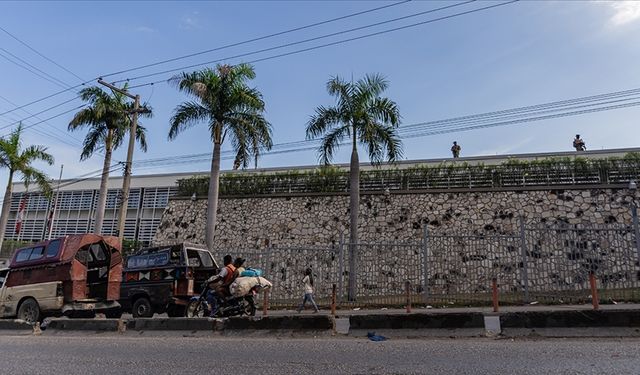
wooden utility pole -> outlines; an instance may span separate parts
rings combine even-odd
[[[97,82],[134,100],[134,109],[132,115],[132,122],[130,132],[130,136],[127,153],[127,157],[124,168],[123,184],[122,189],[122,196],[120,201],[120,205],[118,221],[118,237],[122,243],[124,236],[124,232],[127,210],[128,212],[128,206],[131,172],[131,168],[137,129],[138,115],[140,111],[140,96],[131,94],[127,91],[119,88],[100,79]]]

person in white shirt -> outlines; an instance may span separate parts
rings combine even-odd
[[[304,295],[303,300],[297,310],[299,314],[305,307],[306,302],[310,302],[314,308],[314,313],[317,313],[319,311],[318,307],[315,302],[313,296],[314,291],[313,286],[313,280],[312,271],[310,267],[305,270],[305,275],[301,282],[304,284]]]

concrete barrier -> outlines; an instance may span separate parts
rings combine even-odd
[[[583,328],[590,327],[594,328],[599,327],[640,327],[640,310],[621,310],[570,310],[548,311],[538,311],[516,312],[502,313],[500,316],[500,321],[502,328]]]
[[[354,315],[349,317],[349,321],[350,329],[357,330],[390,329],[451,329],[474,328],[484,328],[484,314],[472,312],[471,313],[429,314],[414,314],[362,315]]]
[[[313,315],[309,316],[277,316],[255,317],[250,318],[244,317],[233,317],[224,321],[224,330],[263,330],[302,331],[333,331],[334,327],[333,317],[325,315]]]
[[[117,332],[118,330],[120,319],[52,319],[46,327],[46,330],[82,331],[111,332]]]
[[[1,320],[0,318],[0,330],[24,331],[33,331],[33,327],[29,324],[24,321],[20,320]]]
[[[217,329],[221,329],[220,325],[221,325],[220,321],[204,318],[139,318],[126,321],[126,329],[136,331],[213,331]]]

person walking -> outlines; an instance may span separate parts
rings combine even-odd
[[[577,134],[575,139],[573,141],[573,146],[578,152],[582,151],[586,151],[586,145],[583,139],[581,139],[579,134]]]
[[[306,302],[310,302],[314,308],[314,313],[317,313],[319,310],[314,300],[313,295],[314,291],[313,284],[314,284],[313,279],[312,272],[311,268],[307,268],[304,273],[305,275],[302,281],[304,288],[304,295],[303,300],[297,310],[299,314],[305,307]]]
[[[458,158],[460,154],[461,148],[457,143],[457,141],[454,141],[453,144],[452,148],[451,146],[451,151],[453,155],[453,158]]]

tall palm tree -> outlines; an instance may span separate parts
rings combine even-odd
[[[50,196],[52,190],[49,180],[45,173],[35,168],[32,164],[38,161],[42,161],[50,165],[54,164],[54,159],[47,151],[47,147],[39,145],[33,145],[22,149],[22,124],[19,124],[17,128],[6,138],[0,138],[0,167],[8,169],[9,172],[7,185],[3,201],[3,205],[0,217],[0,245],[3,242],[11,204],[12,184],[16,173],[20,174],[27,188],[30,183],[35,182],[44,195]]]
[[[395,131],[401,119],[396,103],[387,98],[379,97],[388,88],[388,81],[380,75],[368,75],[356,82],[348,82],[336,76],[328,81],[327,88],[329,94],[336,97],[336,106],[329,107],[319,106],[308,122],[306,131],[307,139],[322,137],[322,143],[318,150],[320,161],[326,165],[330,164],[335,153],[345,139],[350,138],[352,148],[350,166],[350,244],[349,299],[354,300],[356,293],[356,284],[359,202],[359,169],[358,144],[362,144],[367,151],[372,163],[377,164],[385,159],[392,162],[402,157],[402,145]]]
[[[82,152],[80,156],[81,161],[88,159],[95,153],[103,150],[104,154],[103,168],[95,220],[94,233],[101,235],[106,205],[107,191],[107,185],[110,173],[114,168],[111,164],[112,154],[123,142],[130,129],[131,119],[129,115],[134,110],[133,106],[122,93],[114,92],[110,94],[99,87],[89,87],[80,91],[80,98],[90,104],[75,114],[68,126],[68,131],[74,131],[88,127],[88,132],[84,140]],[[146,129],[138,123],[136,138],[142,150],[146,152],[147,148],[146,137]],[[152,117],[151,109],[145,105],[140,113],[142,117]],[[126,91],[126,85],[122,88]]]
[[[206,243],[210,251],[212,251],[217,212],[220,168],[220,153],[223,142],[228,138],[236,154],[234,166],[246,168],[252,159],[257,157],[262,149],[267,150],[272,147],[271,126],[263,116],[265,105],[260,92],[255,88],[249,87],[247,81],[255,79],[255,72],[252,66],[247,64],[232,65],[217,65],[215,69],[208,68],[190,73],[183,73],[172,78],[171,82],[181,91],[191,96],[193,100],[185,102],[177,106],[170,121],[169,140],[175,139],[179,133],[199,123],[203,123],[208,126],[213,145],[213,151],[208,196]]]

